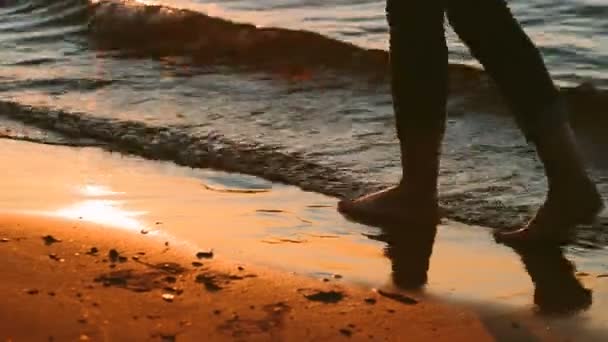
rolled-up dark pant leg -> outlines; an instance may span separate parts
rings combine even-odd
[[[524,132],[528,140],[533,140],[536,134],[549,125],[562,123],[567,119],[562,111],[548,112],[548,108],[558,101],[558,92],[547,70],[540,53],[515,19],[504,0],[446,0],[446,10],[450,23],[458,35],[468,46],[473,54],[481,63],[496,83],[514,112],[517,122]]]
[[[387,0],[387,14],[390,30],[390,58],[392,94],[395,113],[397,130],[401,146],[404,178],[414,179],[413,183],[419,184],[423,193],[436,183],[437,161],[445,124],[445,111],[447,92],[447,50],[444,31],[444,13],[443,0]]]

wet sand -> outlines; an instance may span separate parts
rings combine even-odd
[[[380,230],[347,222],[335,212],[335,199],[245,176],[191,169],[106,152],[93,148],[70,148],[0,140],[0,162],[3,166],[0,226],[2,260],[6,260],[5,281],[0,287],[8,303],[0,307],[1,337],[15,340],[75,340],[85,335],[92,340],[172,340],[228,339],[293,340],[369,339],[398,340],[404,335],[410,340],[603,340],[607,317],[603,308],[608,290],[602,268],[582,257],[573,259],[584,266],[578,273],[560,251],[545,254],[515,253],[490,241],[486,230],[450,223],[440,228],[430,264],[429,284],[424,291],[401,291],[395,287],[425,263],[420,243],[390,247],[374,236],[383,234]],[[587,309],[585,287],[594,290],[592,308],[581,315],[554,318],[537,315],[533,308],[539,293],[554,305],[556,297],[573,298],[564,304]],[[306,297],[320,291],[333,291],[320,298],[334,303],[317,302]],[[214,259],[196,258],[196,252],[214,250]],[[46,246],[40,237],[50,235],[63,241]],[[119,253],[114,264],[108,254],[112,248]],[[85,254],[93,247],[98,248],[96,255]]]

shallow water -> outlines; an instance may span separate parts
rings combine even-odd
[[[2,139],[0,143],[0,160],[6,167],[0,185],[3,190],[0,205],[3,211],[24,211],[98,223],[113,229],[126,229],[144,238],[167,241],[169,248],[179,248],[185,244],[204,250],[212,249],[218,258],[266,265],[332,282],[345,282],[392,291],[400,291],[399,286],[416,275],[423,260],[416,257],[416,252],[421,246],[390,244],[376,239],[381,230],[345,221],[335,210],[336,199],[317,194],[304,192],[294,187],[274,184],[255,177],[179,167],[167,162],[155,162],[92,148],[77,149],[18,142]],[[578,273],[570,269],[561,253],[523,254],[526,263],[511,249],[494,243],[487,230],[446,221],[439,229],[430,260],[429,282],[424,291],[415,294],[428,299],[452,302],[476,310],[490,330],[513,329],[512,325],[520,323],[523,336],[527,324],[536,324],[577,340],[598,341],[606,336],[608,286],[606,249],[587,250],[569,247],[564,256],[575,264]],[[535,314],[533,277],[537,293],[550,294],[552,304],[564,298],[575,299],[583,287],[593,290],[593,303],[589,309],[578,314],[555,317]],[[39,170],[46,170],[45,177],[39,177]]]
[[[399,160],[383,54],[303,33],[262,29],[265,25],[311,30],[367,48],[385,48],[386,34],[382,2],[344,2],[328,4],[306,1],[228,1],[223,4],[188,1],[161,2],[178,8],[187,8],[238,21],[253,23],[261,27],[238,26],[189,12],[147,6],[134,2],[69,0],[53,2],[16,0],[2,2],[0,9],[0,101],[16,103],[21,110],[34,109],[51,113],[56,109],[90,118],[126,119],[168,128],[201,140],[219,136],[247,145],[261,146],[294,158],[294,164],[283,164],[275,173],[284,172],[286,181],[304,188],[312,168],[348,175],[340,180],[341,191],[316,187],[318,191],[345,196],[390,184],[399,177]],[[493,226],[513,226],[525,219],[542,200],[546,188],[540,165],[491,89],[481,73],[453,68],[454,80],[441,175],[442,201],[453,210],[451,218]],[[540,44],[557,79],[565,86],[585,80],[605,88],[606,72],[606,7],[598,1],[512,1],[513,9]],[[573,115],[584,149],[603,194],[608,195],[608,161],[604,152],[608,144],[604,131],[608,126],[602,105],[608,101],[606,90],[568,92],[577,109]],[[460,45],[451,37],[452,60],[469,61]],[[48,117],[61,123],[62,117]],[[63,130],[59,124],[52,129]]]

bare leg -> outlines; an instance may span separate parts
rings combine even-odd
[[[519,125],[529,141],[535,144],[540,158],[544,166],[549,185],[549,192],[546,202],[529,225],[517,231],[497,233],[497,237],[505,241],[562,240],[564,232],[577,225],[593,219],[602,207],[601,199],[593,183],[588,177],[575,142],[564,106],[560,103],[558,91],[554,85],[538,50],[513,17],[504,0],[459,0],[448,2],[447,11],[450,22],[460,37],[469,47],[473,55],[483,64],[485,69],[493,78],[511,106]]]
[[[392,223],[413,220],[417,222],[437,222],[437,183],[440,149],[445,127],[445,111],[447,92],[447,50],[444,32],[444,9],[441,1],[413,0],[405,1],[387,0],[387,11],[390,30],[390,50],[393,100],[398,137],[400,141],[403,176],[400,184],[392,188],[354,200],[344,200],[339,205],[339,210],[347,216],[359,221],[372,224]]]

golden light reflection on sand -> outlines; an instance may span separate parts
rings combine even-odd
[[[94,197],[111,196],[115,195],[124,194],[124,192],[117,192],[112,190],[108,187],[101,185],[95,185],[90,184],[82,186],[78,190],[78,192],[86,196]]]
[[[138,231],[146,227],[139,219],[146,212],[128,211],[121,207],[123,201],[109,200],[85,200],[75,204],[58,210],[54,212],[54,216],[75,220],[81,220],[114,227]]]

